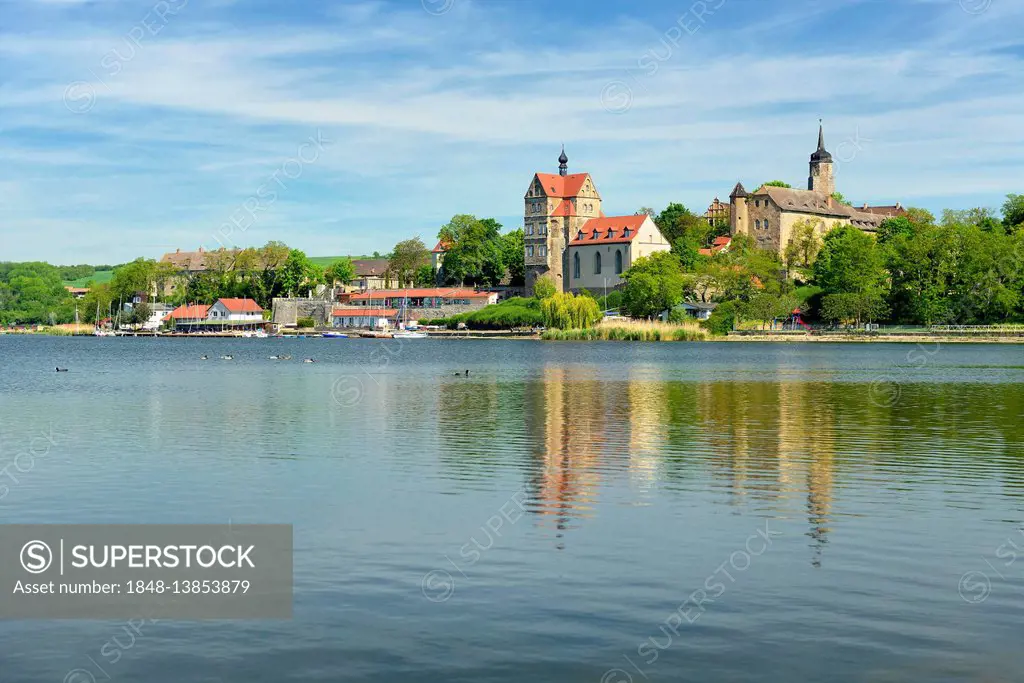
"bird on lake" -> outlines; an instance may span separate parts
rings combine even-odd
[[[315,363],[316,361],[316,360],[312,358],[311,358],[304,359],[303,363]]]
[[[455,376],[459,377],[464,376],[468,377],[469,375],[469,371],[468,369],[463,372],[459,371],[455,372],[454,375]]]
[[[207,355],[203,355],[202,357],[201,355],[201,360],[204,360],[202,361],[208,360],[208,356]]]
[[[222,357],[221,355],[221,360],[233,360],[233,356],[231,355],[223,355]]]
[[[59,373],[62,372],[67,372],[70,371],[66,368],[63,369],[59,367],[57,367],[56,366],[55,371]]]

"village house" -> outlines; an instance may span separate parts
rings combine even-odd
[[[388,259],[362,259],[351,261],[356,274],[356,279],[348,283],[350,287],[360,290],[376,290],[388,288],[392,285]]]
[[[263,310],[255,301],[249,299],[221,298],[212,305],[199,304],[183,305],[175,309],[162,318],[164,323],[172,323],[177,330],[202,331],[218,331],[234,329],[252,329],[264,325]]]
[[[333,326],[338,328],[355,329],[383,329],[392,325],[398,316],[398,309],[392,309],[362,307],[355,308],[337,308],[333,310],[332,315]]]
[[[263,322],[263,310],[254,300],[235,298],[220,298],[209,308],[208,319],[215,322],[219,321],[242,322]]]
[[[576,233],[568,246],[568,258],[570,265],[568,287],[570,291],[578,292],[582,289],[598,292],[615,288],[623,284],[622,274],[637,259],[659,252],[670,251],[671,246],[658,229],[651,218],[645,214],[640,215],[594,218],[587,221]]]

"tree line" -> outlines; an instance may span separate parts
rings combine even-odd
[[[683,300],[718,303],[711,325],[721,332],[731,328],[736,320],[758,321],[765,325],[798,312],[806,319],[836,324],[879,322],[914,325],[1011,323],[1024,321],[1024,195],[1010,194],[1000,214],[988,209],[946,210],[938,220],[925,209],[908,209],[905,215],[883,221],[876,235],[854,228],[811,218],[796,223],[783,255],[760,248],[747,236],[735,235],[729,250],[708,256],[698,250],[727,229],[695,215],[680,204],[671,204],[654,219],[672,246],[671,251],[640,259],[625,273],[620,305],[633,317],[649,318],[674,308]]]

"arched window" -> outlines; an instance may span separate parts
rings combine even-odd
[[[600,252],[596,252],[595,255],[595,274],[601,274],[602,270],[602,258]]]
[[[763,227],[764,229],[768,229],[769,225],[769,222],[766,218],[763,222]]]
[[[621,250],[617,250],[615,257],[615,273],[620,275],[623,271],[623,261],[622,254]]]
[[[578,280],[581,276],[580,258],[578,251],[573,258],[573,277]]]
[[[760,229],[761,227],[761,222],[760,220],[756,220],[755,223],[756,229]]]

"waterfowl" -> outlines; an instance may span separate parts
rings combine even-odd
[[[221,355],[221,360],[233,360],[233,356],[231,355],[223,355],[222,357]]]
[[[317,360],[310,358],[304,359],[303,363],[315,363],[316,361]]]
[[[55,371],[59,373],[62,372],[67,372],[70,371],[66,368],[63,369],[59,367],[57,367],[56,366]]]
[[[206,355],[202,355],[201,358],[202,361],[208,360],[208,356]]]

